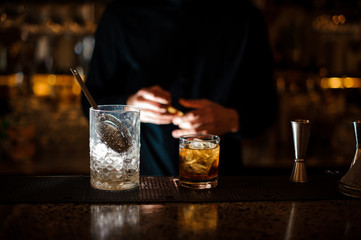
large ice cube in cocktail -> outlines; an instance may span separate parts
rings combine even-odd
[[[202,140],[202,139],[195,138],[189,145],[189,148],[194,149],[208,149],[215,148],[217,145],[214,143]]]
[[[214,163],[218,160],[219,156],[219,148],[216,144],[198,139],[193,139],[193,141],[184,148],[183,160],[184,158],[183,166],[183,170],[194,175],[207,175],[210,171],[210,170]]]

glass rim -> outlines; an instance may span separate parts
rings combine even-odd
[[[312,122],[310,120],[306,119],[295,119],[291,120],[292,123],[305,124],[309,124]]]
[[[123,111],[132,112],[140,112],[141,109],[138,107],[130,105],[114,104],[104,104],[102,105],[98,105],[98,107],[99,109],[93,109],[95,108],[91,107],[88,109],[95,112],[125,112]],[[103,107],[121,107],[123,108],[122,110],[120,109],[100,109]],[[125,110],[123,109],[126,108],[130,108],[129,110]]]
[[[203,139],[201,140],[208,141],[217,141],[215,142],[219,143],[221,138],[217,135],[213,134],[185,134],[187,135],[183,135],[179,137],[179,140],[183,140],[185,141],[192,142],[192,140],[187,139],[190,138],[205,137],[209,137],[209,139]]]

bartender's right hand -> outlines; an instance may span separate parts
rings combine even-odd
[[[141,109],[140,118],[141,122],[157,124],[170,124],[174,118],[175,114],[169,113],[167,109],[171,104],[171,94],[160,87],[160,86],[156,85],[148,88],[143,88],[128,98],[126,104],[138,107]]]

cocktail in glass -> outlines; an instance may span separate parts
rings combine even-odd
[[[98,189],[107,190],[127,190],[139,187],[139,167],[140,145],[140,109],[135,107],[122,105],[99,105],[98,109],[90,108],[90,138],[89,142],[90,150],[90,168],[91,186]]]
[[[192,135],[186,135],[179,138],[179,178],[181,186],[196,189],[209,189],[217,186],[218,180],[218,172],[220,148],[220,139],[217,135],[203,134],[196,134]]]

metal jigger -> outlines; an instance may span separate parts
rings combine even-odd
[[[295,152],[295,161],[291,175],[290,180],[291,181],[300,183],[307,182],[307,176],[305,162],[305,155],[307,147],[309,135],[310,133],[311,122],[308,120],[299,119],[291,121],[292,127],[294,144]]]

